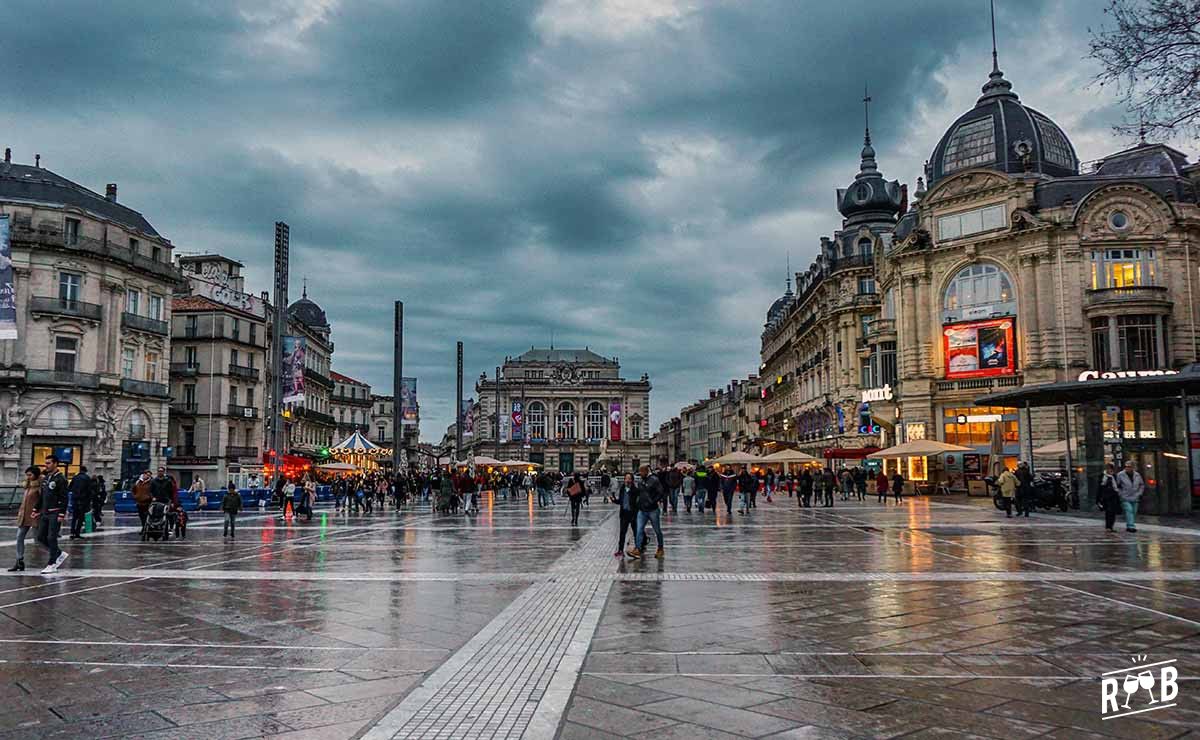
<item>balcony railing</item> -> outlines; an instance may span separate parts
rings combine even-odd
[[[235,335],[231,327],[222,322],[214,326],[214,322],[208,319],[208,315],[202,315],[198,320],[196,325],[180,324],[176,323],[172,332],[172,337],[178,339],[224,339],[259,348],[265,348],[265,332],[256,332],[252,338],[246,331],[240,331]]]
[[[294,415],[296,418],[303,419],[331,426],[336,426],[336,422],[333,416],[321,412],[315,411],[300,407],[295,410]]]
[[[1151,285],[1110,288],[1090,289],[1086,292],[1085,306],[1089,308],[1104,305],[1115,305],[1119,306],[1137,303],[1155,303],[1163,305],[1170,305],[1167,286]]]
[[[242,366],[234,364],[230,364],[228,367],[229,374],[235,376],[257,380],[259,377],[260,372],[257,368]]]
[[[845,269],[870,267],[874,265],[874,254],[860,254],[831,260],[829,266],[829,272],[832,273]]]
[[[34,296],[29,299],[29,308],[32,313],[39,313],[71,316],[100,322],[102,314],[102,307],[97,304],[62,298],[50,297],[40,297]]]
[[[225,454],[227,458],[258,458],[258,447],[236,446],[227,446],[225,449]]]
[[[895,319],[884,319],[876,319],[870,322],[867,328],[866,336],[873,339],[881,335],[894,334],[896,331]]]
[[[73,244],[66,243],[62,229],[39,224],[36,228],[24,223],[13,223],[11,235],[14,241],[30,241],[38,244],[120,261],[178,284],[183,284],[182,273],[168,262],[156,261],[117,243],[79,235]]]
[[[95,374],[52,370],[43,370],[31,369],[26,371],[26,383],[34,384],[77,387],[89,389],[95,389],[99,387],[99,376]]]
[[[993,378],[976,378],[952,380],[943,380],[937,381],[937,391],[943,391],[972,390],[970,391],[990,390],[994,388],[1017,387],[1021,385],[1022,381],[1020,376],[1004,376]]]
[[[169,327],[168,323],[164,321],[127,312],[123,312],[121,320],[122,326],[131,329],[163,336],[169,335]]]
[[[170,374],[174,376],[190,376],[199,374],[200,368],[198,363],[180,362],[171,362],[169,368]]]
[[[349,405],[369,406],[373,406],[373,401],[369,398],[358,397],[342,394],[332,394],[330,398],[333,403]]]
[[[325,387],[331,389],[333,388],[333,382],[326,376],[316,371],[306,367],[303,372],[305,378]]]
[[[232,404],[228,404],[228,415],[233,416],[247,418],[257,418],[258,412],[256,407],[250,406],[244,406]]]
[[[198,405],[195,401],[189,402],[183,401],[185,402],[175,402],[170,405],[170,411],[172,414],[183,415],[196,415],[198,412]]]
[[[122,391],[133,394],[158,397],[168,397],[169,393],[168,386],[164,384],[127,378],[122,378],[120,384]]]

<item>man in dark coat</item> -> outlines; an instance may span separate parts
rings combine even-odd
[[[69,555],[58,548],[59,533],[66,514],[68,502],[68,482],[59,468],[57,459],[51,455],[46,457],[41,486],[41,494],[34,508],[37,525],[36,541],[46,547],[49,553],[49,562],[40,573],[47,574],[56,572]]]
[[[68,490],[70,495],[72,516],[69,539],[75,539],[82,538],[86,514],[91,508],[93,483],[86,466],[81,466],[80,470],[70,482]]]

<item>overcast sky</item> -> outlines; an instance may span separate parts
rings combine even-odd
[[[8,0],[0,62],[6,85],[0,128],[20,163],[40,152],[44,166],[95,189],[118,181],[121,201],[141,211],[182,252],[218,252],[245,262],[253,293],[270,287],[273,221],[291,223],[293,298],[307,275],[310,296],[327,310],[334,330],[336,370],[391,392],[391,301],[406,303],[405,373],[419,377],[423,438],[436,441],[452,418],[455,340],[466,342],[467,392],[479,373],[534,345],[583,346],[620,359],[625,377],[651,374],[654,427],[712,388],[756,370],[764,311],[784,290],[786,258],[799,270],[812,261],[820,238],[840,226],[833,189],[851,182],[862,143],[862,89],[870,85],[873,140],[884,175],[912,184],[944,129],[973,104],[991,66],[987,0],[920,0],[916,2],[783,0],[189,0],[94,3]],[[1110,134],[1122,111],[1111,92],[1088,87],[1096,67],[1086,58],[1088,25],[1100,23],[1103,0],[997,0],[1000,64],[1023,101],[1053,117],[1086,161],[1127,145]]]

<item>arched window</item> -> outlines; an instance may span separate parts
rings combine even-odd
[[[149,432],[150,426],[150,418],[147,413],[139,409],[132,410],[128,417],[128,430],[129,438],[135,440],[141,440],[146,438]]]
[[[592,402],[587,406],[586,413],[586,439],[603,439],[605,436],[605,426],[606,416],[602,404],[598,402]]]
[[[563,402],[559,404],[556,413],[556,438],[561,439],[576,439],[576,410],[573,404],[569,402]]]
[[[858,254],[867,257],[873,254],[873,242],[871,238],[864,236],[857,241]]]
[[[992,306],[993,310],[987,313],[1012,313],[1015,296],[1010,279],[1004,271],[992,264],[980,263],[965,267],[956,274],[947,287],[943,300],[944,309],[949,312],[960,312],[965,309]]]
[[[84,421],[82,416],[75,406],[65,402],[58,402],[50,405],[42,410],[32,426],[39,427],[46,427],[56,429],[67,429],[82,428]]]
[[[546,416],[546,410],[544,404],[538,401],[533,401],[528,405],[527,412],[527,422],[529,429],[529,437],[535,439],[544,439],[547,437]]]

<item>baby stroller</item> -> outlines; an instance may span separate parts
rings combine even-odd
[[[167,505],[163,502],[155,501],[151,503],[146,521],[142,531],[142,541],[152,540],[156,541],[161,540],[166,541],[170,538],[171,523],[168,517]]]

